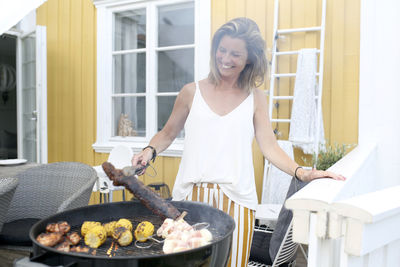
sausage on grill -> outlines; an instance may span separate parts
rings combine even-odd
[[[122,170],[116,169],[112,164],[108,162],[104,162],[102,165],[103,169],[107,175],[113,182],[114,186],[123,186],[127,189],[139,199],[144,206],[145,206],[155,214],[159,216],[163,219],[170,218],[175,219],[181,215],[177,208],[170,203],[169,203],[154,192],[133,175],[129,176],[125,176]]]

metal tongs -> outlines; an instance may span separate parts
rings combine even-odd
[[[154,167],[147,163],[145,166],[141,165],[139,167],[129,166],[123,168],[122,171],[124,176],[138,176],[142,171],[146,169],[150,166],[153,170],[154,171],[154,175],[152,175],[146,174],[152,177],[154,177],[158,174],[157,173]]]
[[[147,241],[147,240],[143,242],[138,240],[135,241],[134,245],[138,248],[144,249],[149,248],[155,244],[155,243],[160,244],[164,243],[165,239],[161,240],[160,240],[153,235],[148,237],[148,240],[152,241],[150,242]],[[196,231],[204,229],[207,229],[210,225],[209,223],[205,222],[201,222],[193,225],[192,224],[192,228]],[[138,245],[139,243],[144,244],[142,245]],[[149,243],[150,244],[145,244],[145,243]]]

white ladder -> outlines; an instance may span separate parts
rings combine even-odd
[[[276,66],[277,56],[284,55],[291,55],[298,54],[299,50],[293,51],[286,51],[284,52],[278,51],[277,44],[280,36],[298,32],[313,32],[320,31],[320,48],[316,51],[320,54],[319,59],[319,67],[317,75],[318,79],[318,92],[316,97],[317,101],[317,127],[316,140],[314,140],[314,150],[317,157],[318,157],[320,138],[319,132],[322,113],[322,104],[321,106],[322,96],[323,70],[324,64],[324,52],[325,30],[326,8],[326,0],[322,0],[321,26],[302,28],[282,29],[278,29],[279,15],[279,0],[275,0],[274,5],[274,14],[273,43],[272,50],[271,69],[269,93],[269,113],[271,124],[272,122],[283,123],[290,123],[291,119],[284,119],[272,118],[273,114],[274,100],[289,100],[293,99],[293,96],[275,96],[274,94],[275,80],[286,77],[295,77],[297,73],[277,73]]]

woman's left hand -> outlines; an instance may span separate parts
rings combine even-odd
[[[334,173],[329,171],[325,171],[319,170],[313,168],[312,170],[306,170],[302,169],[303,171],[298,175],[301,180],[307,182],[308,182],[315,179],[322,178],[331,178],[335,180],[338,180],[343,181],[347,179],[342,175]]]

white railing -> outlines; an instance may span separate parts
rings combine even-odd
[[[395,187],[386,189],[384,191],[374,192],[379,187],[378,164],[378,150],[376,144],[358,146],[341,160],[328,170],[343,174],[347,178],[346,182],[329,179],[319,179],[312,182],[285,202],[286,207],[293,210],[293,239],[297,242],[309,245],[308,266],[322,267],[353,266],[369,266],[400,266],[400,260],[397,254],[397,265],[391,265],[373,264],[375,256],[380,253],[384,262],[395,262],[392,258],[387,258],[393,249],[399,250],[400,240],[398,236],[385,234],[385,225],[390,225],[393,229],[397,224],[400,228],[400,188]],[[393,197],[397,197],[398,201],[393,203],[389,198],[384,198],[385,194],[389,195],[389,191]],[[373,239],[378,238],[379,242]]]
[[[400,186],[394,186],[386,189],[354,197],[346,200],[333,203],[331,213],[335,213],[341,224],[342,228],[339,233],[343,236],[340,246],[340,266],[369,267],[378,266],[383,267],[400,266],[400,198]]]

